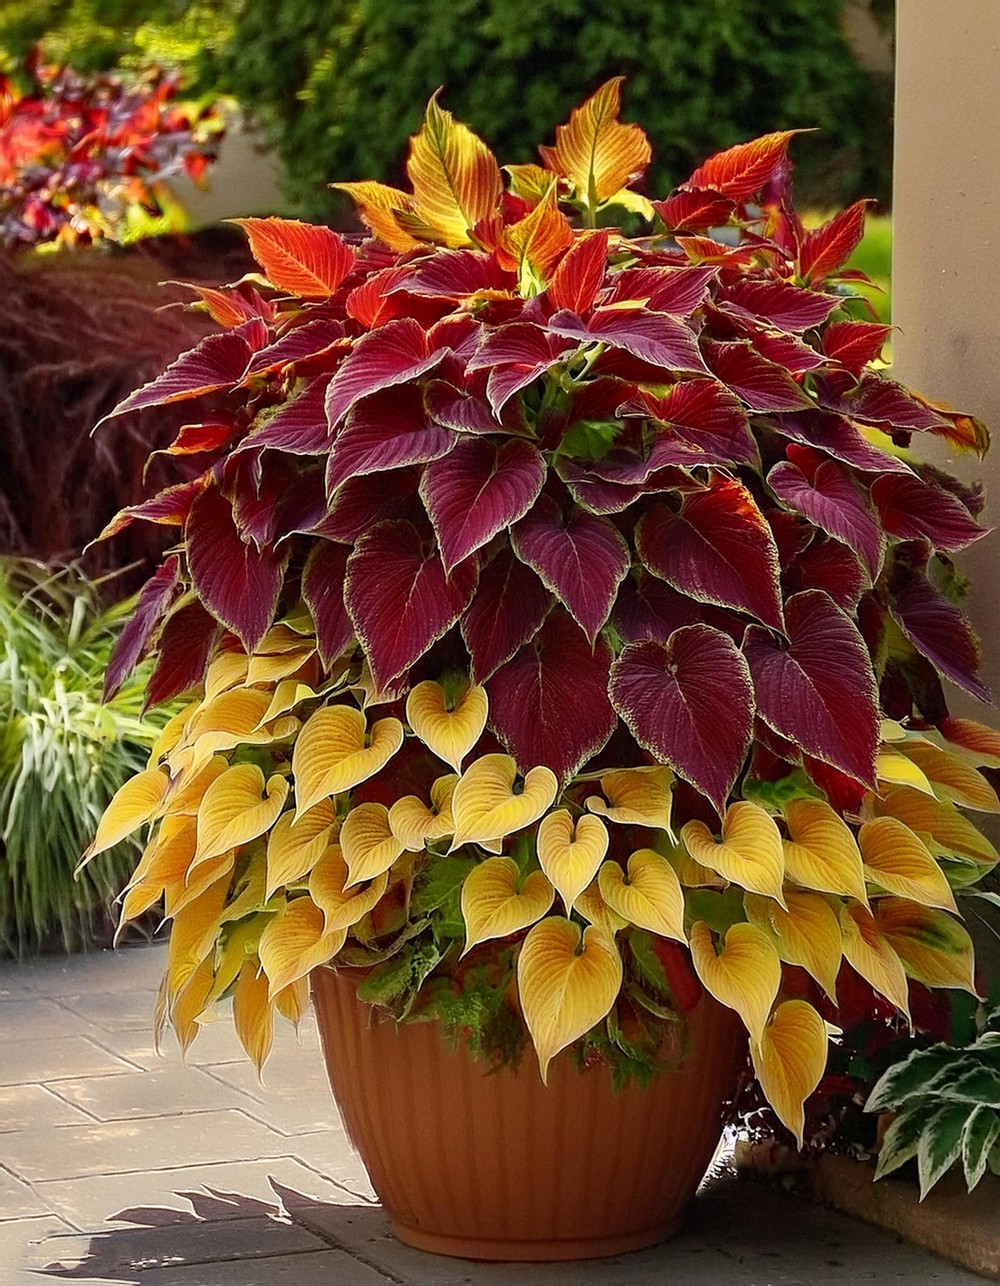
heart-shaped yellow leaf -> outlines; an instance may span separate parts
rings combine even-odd
[[[176,714],[170,718],[160,731],[150,750],[147,766],[153,767],[160,763],[161,759],[170,753],[179,742],[196,710],[200,708],[202,702],[192,701]]]
[[[515,793],[513,789],[516,773],[515,761],[509,756],[501,754],[488,754],[473,762],[456,785],[452,803],[455,831],[452,850],[468,842],[493,841],[519,830],[538,820],[553,803],[558,787],[556,775],[548,768],[541,765],[533,768],[525,775],[522,793]]]
[[[594,796],[586,800],[586,806],[590,811],[622,824],[654,827],[670,832],[673,773],[665,766],[646,766],[636,768],[615,770],[602,774],[600,782],[605,798]]]
[[[349,874],[347,888],[371,880],[388,870],[404,851],[403,843],[391,831],[386,807],[380,803],[369,802],[355,806],[347,815],[342,825],[339,839],[342,852]]]
[[[993,813],[1000,812],[1000,799],[985,777],[960,754],[947,751],[926,741],[914,740],[899,746],[900,751],[930,782],[939,796],[963,807]]]
[[[590,923],[598,926],[612,937],[627,925],[628,921],[609,906],[600,893],[599,880],[595,879],[576,899],[574,910]]]
[[[214,979],[212,958],[206,957],[200,961],[187,977],[183,985],[168,1000],[167,987],[161,987],[161,992],[154,1015],[154,1040],[158,1049],[163,1023],[168,1008],[170,1023],[177,1037],[184,1060],[188,1049],[202,1029],[201,1018],[205,1015],[209,1005]]]
[[[634,851],[629,858],[627,873],[614,861],[603,862],[598,875],[598,885],[602,899],[614,912],[636,926],[664,937],[686,942],[684,931],[684,902],[682,889],[676,873],[668,860],[649,848]]]
[[[926,794],[933,795],[931,784],[922,770],[904,754],[898,753],[898,746],[891,751],[884,751],[876,756],[876,777],[879,782],[894,785],[908,785]]]
[[[385,870],[366,887],[361,889],[349,884],[349,871],[339,846],[331,845],[312,869],[309,879],[309,895],[323,913],[326,932],[350,928],[371,911],[386,892],[390,874]]]
[[[167,950],[167,965],[165,973],[165,994],[170,1003],[177,996],[199,966],[213,951],[222,921],[229,889],[227,880],[218,880],[213,883],[191,903],[178,912],[172,924]]]
[[[882,817],[867,822],[860,828],[859,839],[866,878],[888,892],[930,907],[940,907],[958,913],[951,888],[937,862],[919,837],[903,823],[893,817]]]
[[[158,814],[169,785],[169,776],[158,768],[150,768],[138,773],[123,784],[115,793],[101,817],[95,837],[82,856],[79,869],[83,868],[93,857],[111,848]]]
[[[694,860],[682,844],[668,850],[667,857],[678,876],[681,886],[687,888],[701,888],[724,889],[728,882],[716,872]]]
[[[396,801],[389,810],[389,823],[392,831],[401,841],[407,851],[416,852],[422,851],[427,843],[442,839],[454,833],[454,822],[452,814],[452,799],[459,778],[457,774],[450,774],[437,779],[431,787],[431,807],[415,796],[406,796]]]
[[[874,906],[878,928],[902,962],[908,975],[930,987],[959,988],[978,996],[974,977],[975,963],[972,939],[962,925],[944,912],[894,897],[876,899]]]
[[[927,796],[907,787],[896,787],[879,796],[869,795],[866,799],[866,809],[876,817],[895,817],[926,841],[927,836],[942,853],[953,853],[982,867],[992,867],[1000,857],[990,841],[949,802]]]
[[[245,1051],[253,1062],[260,1078],[263,1067],[273,1048],[274,1028],[274,1012],[269,994],[268,978],[263,974],[259,974],[255,963],[249,961],[241,968],[233,995],[233,1017],[236,1033]]]
[[[876,920],[865,906],[856,905],[842,905],[840,912],[844,956],[855,971],[909,1018],[908,985],[902,962],[880,929]]]
[[[198,812],[197,831],[197,847],[192,867],[248,842],[265,833],[277,819],[289,794],[289,783],[285,777],[275,773],[265,784],[263,772],[256,764],[242,763],[230,767],[211,784],[205,794]]]
[[[696,820],[689,822],[682,828],[681,839],[691,857],[702,866],[715,871],[729,881],[749,891],[772,897],[781,903],[784,871],[781,835],[773,818],[762,808],[753,802],[741,801],[730,805],[724,818],[721,841],[717,843],[705,823]]]
[[[540,823],[537,834],[537,853],[541,868],[558,892],[565,906],[567,915],[571,914],[575,901],[593,879],[608,848],[609,836],[603,823],[595,816],[583,815],[575,821],[567,809],[560,809],[546,815]]]
[[[833,893],[854,898],[867,905],[867,898],[861,854],[852,831],[826,802],[818,799],[794,799],[785,804],[785,815],[790,837],[783,844],[786,876],[808,890]]]
[[[621,987],[623,972],[621,959],[612,937],[596,925],[590,925],[581,933],[579,926],[564,918],[550,917],[537,924],[529,931],[518,958],[517,983],[522,1012],[536,1051],[542,1080],[546,1082],[549,1063],[554,1056],[605,1018],[615,1002]]]
[[[509,857],[491,857],[483,861],[472,870],[462,885],[461,908],[466,927],[466,943],[463,955],[480,942],[513,934],[533,924],[548,912],[554,900],[555,890],[541,870],[530,873],[519,886],[519,871],[515,862]]]
[[[204,736],[217,738],[213,752],[227,750],[249,740],[258,728],[270,702],[270,695],[262,691],[238,687],[223,692],[210,701],[206,701],[190,722],[183,741],[192,745]]]
[[[265,901],[277,890],[292,883],[308,873],[325,852],[337,826],[337,815],[332,801],[324,799],[300,816],[291,811],[281,815],[272,828],[267,840]]]
[[[814,1008],[804,1000],[787,1000],[778,1006],[759,1040],[751,1043],[751,1053],[755,1071],[765,1097],[780,1119],[802,1145],[804,1128],[804,1102],[817,1087],[826,1068],[828,1045],[827,1026]]]
[[[436,682],[429,680],[417,684],[410,692],[406,702],[406,717],[414,733],[433,753],[460,772],[463,760],[478,742],[484,730],[488,714],[488,700],[485,688],[478,686],[470,686],[458,700],[453,709],[448,709],[444,689]]]
[[[695,969],[704,986],[720,1002],[738,1013],[754,1041],[760,1038],[777,995],[781,979],[781,964],[777,952],[768,935],[750,923],[742,922],[732,925],[726,933],[721,954],[717,954],[712,934],[707,924],[699,920],[691,927],[690,948]]]
[[[269,996],[273,998],[277,993],[308,974],[312,969],[328,962],[338,953],[346,940],[347,929],[325,931],[323,914],[310,897],[298,897],[272,918],[262,932],[259,947],[259,960],[269,982]]]
[[[745,894],[744,904],[748,920],[771,937],[782,961],[804,968],[823,988],[832,999],[836,1001],[836,982],[842,959],[842,935],[838,914],[821,894],[796,890],[786,890],[786,908],[781,908],[772,900],[752,894]]]
[[[353,706],[338,704],[323,707],[313,713],[303,726],[295,743],[292,766],[295,783],[297,814],[302,815],[321,799],[350,790],[382,769],[403,744],[403,726],[396,718],[383,718],[372,726],[370,743],[366,745],[366,722],[364,714]]]
[[[167,818],[162,821],[155,837],[147,846],[138,865],[129,882],[122,904],[118,933],[130,921],[141,915],[156,903],[165,888],[174,885],[183,888],[188,869],[194,855],[196,843],[196,822],[188,817]]]

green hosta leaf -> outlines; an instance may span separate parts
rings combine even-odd
[[[937,1044],[929,1049],[913,1053],[903,1062],[892,1066],[875,1085],[865,1105],[865,1111],[876,1112],[899,1107],[908,1100],[924,1094],[929,1080],[945,1069],[953,1069],[960,1052],[947,1046]]]
[[[969,1114],[967,1105],[961,1104],[946,1104],[935,1110],[925,1121],[916,1152],[917,1158],[921,1200],[955,1162],[961,1153],[963,1135]]]
[[[975,1109],[967,1120],[962,1138],[962,1159],[968,1191],[972,1191],[985,1174],[990,1154],[1000,1135],[1000,1118],[994,1110],[986,1106],[980,1106]]]
[[[913,1109],[902,1112],[892,1121],[885,1133],[879,1153],[875,1176],[876,1180],[896,1170],[916,1156],[926,1117],[921,1105]]]

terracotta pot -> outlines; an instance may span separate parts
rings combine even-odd
[[[551,1063],[547,1087],[542,1085],[533,1055],[527,1051],[517,1072],[488,1073],[462,1050],[452,1053],[434,1022],[396,1025],[356,999],[357,973],[324,969],[312,974],[313,997],[329,1078],[347,1130],[401,1241],[423,1250],[474,1259],[521,1261],[581,1259],[623,1253],[656,1244],[676,1231],[718,1144],[722,1109],[742,1062],[746,1040],[736,1016],[706,995],[689,1017],[690,1051],[681,1069],[663,1074],[645,1091],[633,1087],[615,1095],[607,1068],[597,1065],[579,1073],[565,1053]]]

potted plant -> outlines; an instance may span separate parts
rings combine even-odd
[[[139,519],[175,525],[179,541],[148,584],[107,674],[110,692],[143,654],[155,653],[149,701],[193,694],[104,816],[90,854],[147,825],[150,838],[123,900],[123,922],[162,899],[173,928],[156,1018],[188,1045],[212,1004],[231,996],[237,1031],[259,1067],[269,1054],[275,1012],[297,1020],[311,979],[332,1080],[349,1127],[401,1237],[419,1246],[482,1257],[533,1258],[600,1254],[651,1243],[672,1229],[711,1155],[741,1055],[737,1015],[765,1096],[796,1135],[825,1063],[829,1031],[814,1004],[846,963],[905,1013],[908,981],[973,989],[972,949],[955,901],[998,857],[958,806],[997,812],[998,798],[978,767],[996,762],[1000,739],[981,725],[949,718],[939,676],[983,697],[973,633],[956,605],[951,552],[982,536],[979,495],[909,455],[914,433],[983,452],[984,427],[889,380],[875,365],[889,329],[870,320],[845,261],[863,233],[864,202],[807,232],[790,204],[789,130],[720,152],[661,202],[633,190],[651,155],[642,130],[620,122],[617,78],[571,114],[537,164],[500,167],[485,144],[432,100],[408,158],[411,193],[372,183],[345,183],[372,235],[362,240],[286,219],[241,219],[261,272],[226,289],[198,291],[221,329],[123,402],[115,413],[211,396],[171,449],[189,467],[176,485],[118,515],[105,535]]]

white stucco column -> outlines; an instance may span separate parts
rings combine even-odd
[[[984,463],[935,451],[931,458],[967,479],[982,477],[989,497],[987,520],[1000,524],[1000,0],[897,0],[897,60],[893,210],[893,269],[894,375],[923,393],[980,416],[992,428],[996,446]],[[984,644],[984,677],[1000,700],[1000,531],[960,557],[960,564],[974,582],[969,612]],[[994,722],[990,710],[946,684],[953,711]]]

